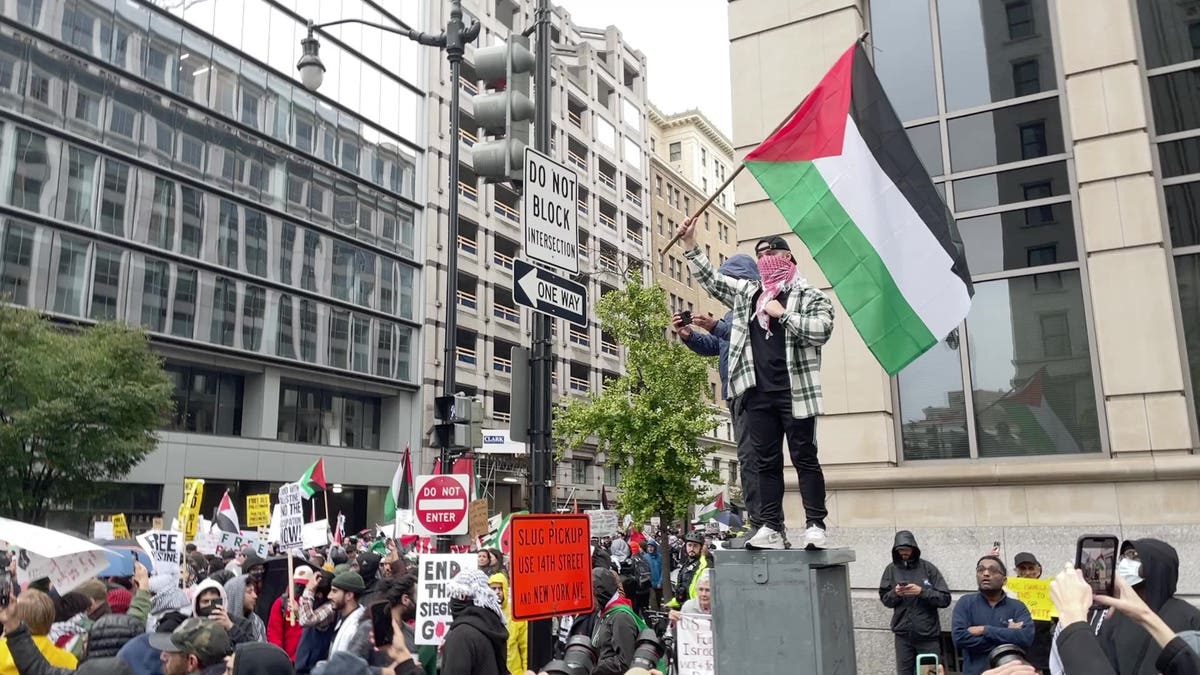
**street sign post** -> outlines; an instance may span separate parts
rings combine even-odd
[[[514,299],[519,304],[541,312],[546,313],[584,327],[588,327],[587,304],[587,290],[585,286],[566,279],[518,259],[514,259]]]
[[[415,505],[416,519],[416,528],[420,534],[433,536],[466,534],[468,530],[469,488],[469,477],[461,474],[419,476],[415,482],[416,492]]]
[[[579,272],[577,213],[578,209],[578,181],[574,170],[527,146],[524,156],[524,188],[523,199],[524,253],[530,258],[575,273]]]

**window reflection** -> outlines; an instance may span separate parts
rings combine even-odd
[[[170,363],[163,366],[173,384],[172,398],[174,405],[172,415],[165,425],[167,429],[211,434],[241,436],[241,431],[244,378],[240,375]]]
[[[963,240],[969,268],[973,274],[980,274],[1074,261],[1078,258],[1070,202],[1064,202],[1041,207],[1032,207],[972,218],[960,219],[958,224]]]
[[[1149,79],[1149,85],[1152,109],[1156,133],[1162,135],[1200,128],[1200,90],[1196,87],[1200,80],[1200,68],[1154,76]]]
[[[1200,255],[1185,255],[1175,257],[1176,273],[1180,302],[1182,323],[1184,330],[1191,382],[1194,391],[1200,391]],[[1196,399],[1197,412],[1200,416],[1200,399]]]
[[[377,397],[346,394],[337,391],[286,384],[280,390],[278,440],[342,447],[378,449],[381,399]]]
[[[899,118],[903,121],[933,116],[938,113],[935,90],[933,48],[928,0],[890,0],[871,4],[872,41],[880,51],[873,61],[879,78]],[[940,171],[930,173],[936,176]]]
[[[1053,98],[952,119],[948,123],[951,164],[953,171],[961,171],[1025,160],[1064,152],[1063,133],[1058,98]]]
[[[1147,68],[1155,68],[1200,59],[1200,26],[1195,21],[1194,8],[1186,4],[1156,0],[1137,0],[1137,7],[1145,59]]]
[[[954,181],[953,185],[955,208],[959,211],[968,211],[1006,204],[1069,194],[1070,189],[1065,162],[1046,164]]]
[[[905,459],[944,459],[969,457],[970,453],[966,418],[965,398],[962,385],[959,332],[957,328],[949,339],[938,344],[904,369],[898,376],[902,422],[903,451]]]

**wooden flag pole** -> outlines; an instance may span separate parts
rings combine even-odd
[[[737,167],[709,198],[687,219],[694,219],[703,214],[719,195],[732,184],[733,180],[741,173],[745,166],[744,160]],[[805,101],[803,100],[795,108],[791,110],[775,128],[764,137],[764,141],[778,132],[798,111]],[[677,232],[663,248],[661,255],[665,256],[672,247],[681,237],[681,233]],[[863,43],[869,35],[869,31],[865,31],[857,38],[856,43]]]
[[[288,550],[286,553],[288,561],[288,578],[287,582],[288,596],[288,617],[289,625],[295,625],[296,621],[295,613],[292,609],[295,602],[294,589],[294,556],[292,551]],[[314,578],[313,583],[316,583]]]

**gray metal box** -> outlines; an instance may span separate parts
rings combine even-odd
[[[716,675],[742,675],[747,672],[764,675],[855,675],[856,666],[848,564],[856,559],[851,549],[769,551],[715,550],[712,577]]]

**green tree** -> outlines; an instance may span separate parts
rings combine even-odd
[[[664,593],[670,593],[667,527],[698,502],[718,477],[708,466],[708,457],[714,450],[697,442],[714,428],[717,421],[711,401],[707,373],[708,362],[679,343],[664,338],[670,317],[663,288],[643,285],[640,276],[634,275],[623,290],[609,292],[596,305],[601,326],[627,348],[624,376],[608,383],[602,393],[570,401],[554,418],[554,434],[560,456],[563,449],[577,447],[594,436],[608,452],[610,462],[620,467],[620,509],[641,524],[656,516],[660,518],[659,538],[664,561]]]
[[[96,497],[104,491],[102,483],[123,477],[152,451],[156,443],[155,431],[169,407],[171,388],[159,358],[148,349],[148,340],[143,331],[120,324],[106,324],[75,330],[60,329],[35,312],[0,304],[0,515],[32,523],[42,523],[51,504],[67,504]]]

